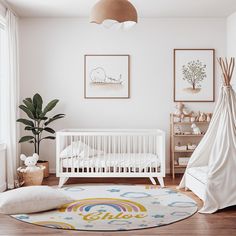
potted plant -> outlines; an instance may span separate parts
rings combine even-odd
[[[54,140],[55,138],[54,134],[55,130],[49,127],[50,124],[56,120],[63,118],[66,114],[58,114],[51,117],[48,116],[48,112],[50,112],[56,106],[59,101],[58,99],[51,100],[43,109],[43,100],[41,96],[37,93],[31,98],[26,98],[23,100],[23,104],[18,107],[29,117],[27,119],[23,118],[18,119],[17,121],[25,125],[24,130],[28,131],[32,133],[31,135],[27,135],[20,138],[19,143],[28,142],[34,145],[34,152],[40,156],[40,145],[42,141],[47,139]],[[49,173],[49,162],[42,160],[38,160],[38,164],[45,166],[44,177],[48,177]],[[51,135],[43,135],[48,132]]]

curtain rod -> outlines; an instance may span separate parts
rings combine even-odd
[[[0,0],[0,4],[1,4],[7,9],[5,10],[9,9],[14,15],[18,17],[18,15],[12,8],[5,0]]]

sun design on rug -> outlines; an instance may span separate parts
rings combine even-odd
[[[143,218],[147,216],[146,214],[147,210],[142,204],[132,201],[123,199],[113,198],[88,198],[90,199],[85,199],[79,200],[65,205],[58,211],[63,212],[75,212],[82,216],[83,220],[87,221],[104,220],[113,220],[128,219],[135,218],[139,219]]]

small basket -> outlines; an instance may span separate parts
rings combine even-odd
[[[41,168],[32,172],[27,172],[21,171],[25,169],[24,168],[20,168],[17,170],[18,180],[21,186],[24,185],[24,186],[28,186],[41,185],[43,180],[44,175],[44,171],[45,167],[41,166],[39,167]]]

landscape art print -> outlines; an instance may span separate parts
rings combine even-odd
[[[174,101],[177,102],[181,101],[186,102],[214,102],[215,93],[214,89],[215,83],[215,61],[215,49],[174,49]]]
[[[123,98],[130,98],[130,77],[129,79],[130,73],[130,60],[129,55],[85,55],[84,70],[84,90],[85,98],[93,98],[97,99],[101,98],[105,99],[105,98],[109,99],[118,98],[116,99]]]

